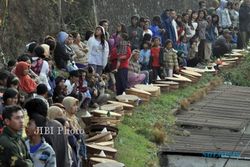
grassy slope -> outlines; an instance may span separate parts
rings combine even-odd
[[[153,143],[154,137],[153,133],[154,125],[157,122],[163,125],[165,130],[167,134],[170,133],[171,128],[174,124],[175,118],[171,113],[171,109],[178,107],[180,101],[185,98],[191,96],[193,92],[203,87],[210,81],[219,78],[206,73],[198,83],[170,93],[162,94],[160,98],[156,98],[150,101],[150,103],[137,107],[134,112],[133,116],[126,116],[123,121],[119,126],[120,131],[117,139],[116,140],[116,147],[118,151],[117,159],[122,162],[128,167],[134,167],[157,166],[158,161],[157,154],[157,145]],[[232,82],[232,84],[242,86],[250,86],[250,57],[248,56],[244,62],[235,68],[221,72],[221,76],[227,81]]]
[[[200,88],[204,87],[209,81],[215,78],[210,74],[205,74],[202,78],[198,83],[166,94],[162,94],[160,98],[155,98],[148,103],[140,106],[135,109],[133,116],[125,116],[124,120],[119,126],[120,131],[118,137],[116,141],[116,147],[118,151],[117,159],[121,162],[125,163],[126,167],[136,167],[153,166],[157,165],[158,158],[157,157],[157,146],[154,142],[154,135],[151,134],[154,130],[154,124],[158,122],[167,130],[166,133],[168,133],[175,121],[175,117],[171,114],[171,110],[178,107],[180,100],[190,96],[194,92]]]

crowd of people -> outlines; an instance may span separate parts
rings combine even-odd
[[[87,152],[84,141],[86,135],[83,130],[85,125],[77,115],[79,108],[86,111],[90,107],[95,108],[107,102],[111,97],[109,89],[119,96],[127,89],[137,84],[149,84],[166,77],[172,77],[174,73],[178,73],[183,66],[199,67],[201,68],[209,65],[215,59],[219,58],[234,48],[247,48],[248,41],[250,36],[250,0],[238,1],[214,0],[211,7],[207,7],[206,1],[199,1],[199,10],[188,9],[182,13],[178,13],[173,9],[165,9],[161,15],[152,18],[135,15],[131,17],[131,25],[126,25],[122,22],[117,23],[115,33],[109,34],[109,21],[105,19],[100,21],[94,31],[87,31],[83,41],[79,32],[68,32],[62,31],[55,37],[47,35],[42,42],[32,41],[26,45],[26,51],[14,60],[10,60],[4,69],[0,71],[0,91],[2,100],[0,108],[1,119],[0,152],[0,166],[45,167],[77,167],[82,166],[82,160],[87,159]],[[25,118],[28,123],[24,126]],[[25,141],[22,136],[26,136]],[[72,133],[64,133],[67,131]]]

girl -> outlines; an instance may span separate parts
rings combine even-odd
[[[111,56],[112,65],[117,71],[117,73],[115,75],[115,79],[116,89],[117,95],[120,95],[127,89],[128,75],[129,60],[131,55],[131,50],[127,40],[128,40],[128,35],[126,34],[122,34],[121,37],[122,37],[120,42],[118,46],[112,49]]]
[[[151,69],[152,67],[153,73],[153,79],[151,80],[155,81],[157,80],[157,76],[161,77],[162,76],[161,71],[162,62],[159,60],[162,60],[163,54],[163,50],[160,45],[161,43],[160,39],[159,37],[155,37],[154,39],[153,37],[153,45],[151,49],[150,64],[149,62]]]
[[[141,49],[140,54],[139,62],[141,65],[141,69],[142,71],[147,70],[149,70],[149,66],[150,54],[150,43],[148,42],[144,42],[143,44],[143,48]]]
[[[188,24],[186,26],[186,30],[185,30],[187,38],[188,38],[188,40],[192,38],[196,33],[196,30],[198,26],[197,20],[198,14],[196,11],[193,11],[189,20]]]
[[[199,10],[198,13],[198,34],[200,41],[200,43],[198,47],[199,47],[198,50],[198,54],[199,62],[204,62],[205,56],[205,44],[206,38],[205,33],[206,35],[206,29],[208,25],[208,22],[206,20],[206,12],[203,10]]]
[[[173,48],[173,45],[171,40],[167,40],[166,43],[164,51],[163,60],[163,64],[164,68],[165,76],[172,77],[173,77],[173,75],[174,71],[178,72],[179,68],[177,56],[176,52]]]
[[[103,70],[107,64],[107,62],[109,51],[109,47],[107,42],[105,39],[105,31],[103,27],[99,26],[97,27],[96,27],[94,36],[89,39],[87,44],[89,49],[88,56],[88,64],[94,68],[95,72],[101,75]]]

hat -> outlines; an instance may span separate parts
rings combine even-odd
[[[104,27],[99,25],[99,26],[96,27],[96,29],[99,28],[101,28],[102,33],[105,34],[105,30]]]

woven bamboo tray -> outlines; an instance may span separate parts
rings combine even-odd
[[[85,140],[87,142],[85,143],[89,143],[96,142],[94,143],[99,142],[104,142],[112,140],[113,138],[111,134],[111,132],[103,132],[105,133],[98,134]]]
[[[100,153],[101,151],[105,151],[104,152],[107,156],[114,157],[117,152],[117,150],[111,147],[102,146],[95,144],[86,144],[87,148],[88,154],[92,154],[92,155]]]
[[[130,110],[134,109],[134,106],[130,104],[125,103],[116,101],[108,101],[108,103],[113,104],[117,104],[122,105],[124,110]]]
[[[96,157],[92,157],[88,160],[90,160],[90,164],[94,166],[92,167],[125,167],[125,165],[119,162],[112,159],[104,158]]]
[[[150,99],[150,97],[152,94],[143,90],[138,89],[134,88],[131,88],[126,90],[126,94],[135,95],[137,96],[144,101],[147,101],[147,103]]]
[[[138,84],[134,86],[136,87],[134,88],[138,89],[151,93],[152,96],[156,97],[160,96],[160,87],[158,87],[151,85]]]

